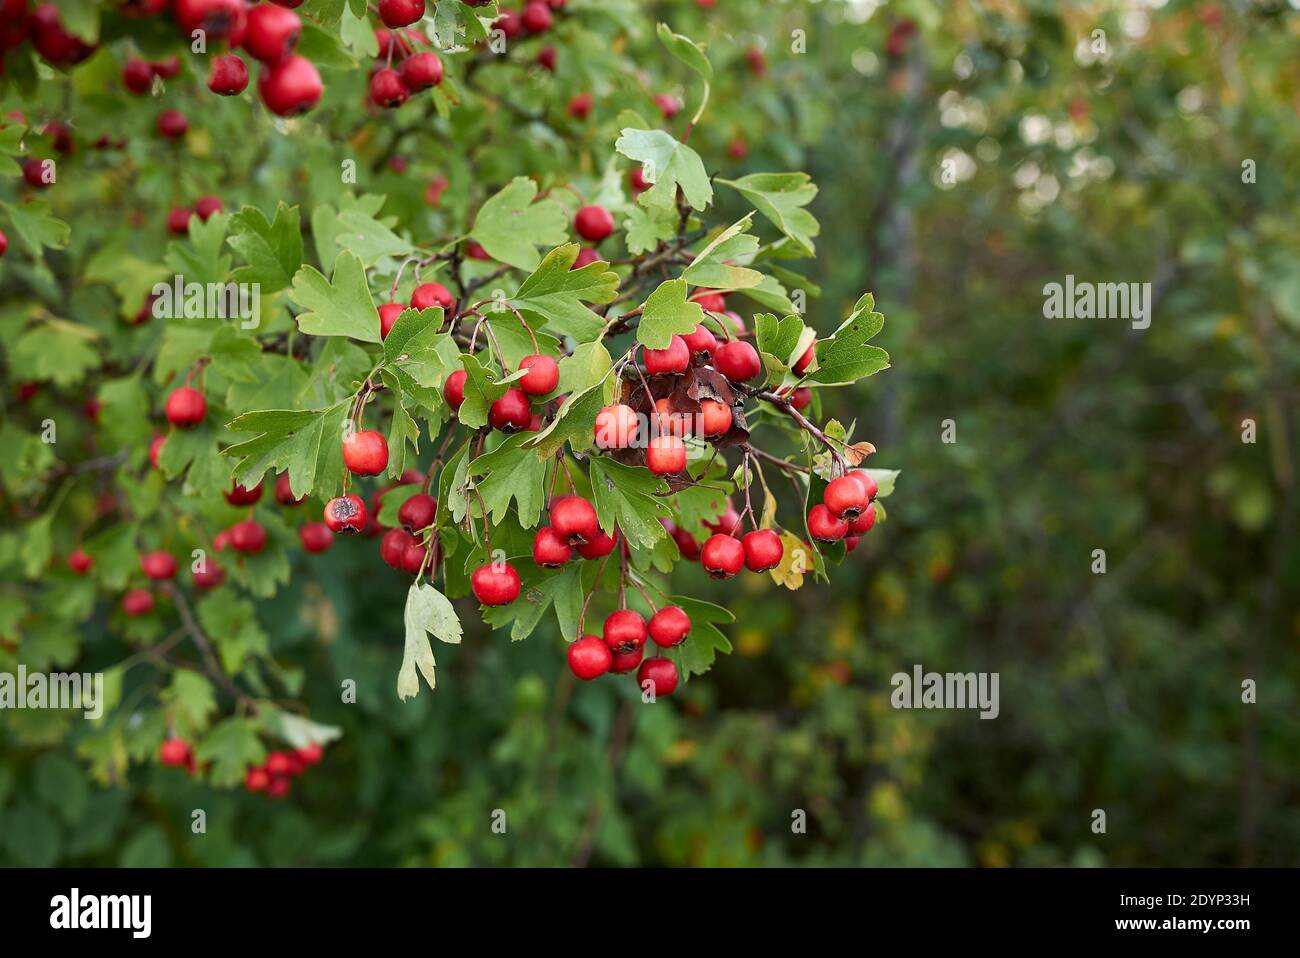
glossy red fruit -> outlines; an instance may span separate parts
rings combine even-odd
[[[802,376],[813,360],[815,353],[815,343],[809,345],[805,351],[796,361],[792,368],[795,376]]]
[[[222,211],[223,207],[222,200],[218,197],[209,195],[202,197],[195,203],[194,211],[204,223],[213,215]]]
[[[167,767],[179,767],[188,765],[192,760],[192,751],[190,746],[185,740],[178,738],[170,738],[163,741],[160,747],[159,754],[160,763]]]
[[[876,511],[873,503],[869,503],[861,512],[858,517],[850,522],[847,535],[858,537],[862,536],[873,527],[876,519]]]
[[[594,635],[585,635],[569,645],[567,651],[568,664],[573,674],[580,679],[588,681],[606,673],[610,668],[613,656],[609,648],[601,637]]]
[[[655,401],[655,411],[651,416],[652,436],[666,434],[680,437],[690,434],[692,425],[688,416],[675,412],[669,399],[665,397]]]
[[[295,498],[293,494],[289,475],[287,471],[277,477],[275,489],[275,499],[282,506],[297,506],[304,502],[306,497]]]
[[[490,261],[491,257],[484,247],[476,241],[472,240],[466,243],[465,250],[465,255],[471,259],[482,261]]]
[[[720,293],[708,291],[703,291],[690,298],[695,302],[703,309],[710,312],[724,312],[726,308],[726,303],[725,296]]]
[[[519,368],[527,370],[526,374],[517,382],[518,386],[524,393],[534,396],[544,395],[553,391],[558,384],[559,372],[555,359],[547,355],[536,354],[523,357],[519,363]]]
[[[439,306],[445,310],[450,309],[454,302],[453,296],[447,288],[437,282],[428,282],[418,286],[412,291],[410,303],[411,307],[420,310]]]
[[[702,325],[697,325],[692,332],[682,337],[689,351],[693,354],[706,353],[711,354],[716,350],[718,343],[712,332]]]
[[[522,13],[521,20],[523,26],[529,33],[539,33],[544,32],[552,26],[552,18],[549,6],[544,0],[529,0]]]
[[[380,305],[377,310],[380,324],[381,339],[385,339],[404,310],[408,307],[404,304],[394,303]]]
[[[823,492],[822,500],[834,517],[844,519],[850,522],[857,518],[869,503],[869,498],[861,481],[846,475],[842,475],[830,481]]]
[[[596,262],[601,261],[602,257],[595,249],[588,247],[580,247],[579,251],[570,269],[577,270]]]
[[[236,506],[250,505],[260,500],[263,493],[263,486],[260,482],[250,489],[237,483],[232,483],[232,488],[224,493],[224,497],[229,504]]]
[[[169,211],[167,222],[167,231],[173,235],[184,235],[188,233],[189,223],[194,215],[193,211],[186,207],[175,207]]]
[[[144,589],[132,589],[127,592],[122,599],[121,607],[126,616],[137,617],[149,613],[154,608],[154,599],[152,593]]]
[[[403,557],[406,550],[411,545],[418,544],[418,540],[406,530],[399,528],[393,528],[384,533],[380,545],[380,555],[384,562],[394,568],[401,569]]]
[[[647,625],[642,616],[632,610],[620,609],[610,614],[605,620],[602,634],[605,641],[612,651],[617,652],[629,651],[643,646],[647,637]]]
[[[628,173],[628,185],[634,194],[638,194],[650,188],[653,184],[647,180],[644,174],[644,168],[641,166],[636,166]]]
[[[32,158],[25,161],[22,168],[24,179],[28,185],[36,189],[45,189],[53,183],[56,174],[54,161],[36,158]]]
[[[674,604],[660,608],[651,618],[648,624],[648,636],[660,647],[672,647],[681,643],[688,636],[691,626],[690,618],[684,610]]]
[[[683,373],[690,366],[691,350],[681,336],[673,335],[667,347],[663,349],[644,348],[643,352],[645,371],[651,376]]]
[[[554,72],[556,67],[557,59],[557,53],[554,47],[548,46],[538,52],[536,62],[549,72]]]
[[[846,548],[846,554],[850,553],[856,549],[860,542],[861,537],[859,536],[847,535],[843,541]]]
[[[165,404],[165,416],[171,424],[180,428],[188,428],[196,425],[204,420],[206,413],[206,400],[201,392],[191,387],[184,386],[178,388],[170,393]]]
[[[191,573],[192,580],[195,587],[201,590],[208,590],[219,586],[225,580],[225,570],[213,559],[205,557],[197,570],[192,568]]]
[[[300,55],[293,55],[273,66],[265,67],[259,79],[259,94],[266,107],[274,113],[281,116],[297,115],[311,109],[320,99],[323,88],[318,71],[311,61]]]
[[[703,398],[700,402],[700,419],[704,436],[711,438],[725,435],[731,429],[734,419],[731,407],[717,401]]]
[[[728,499],[724,511],[712,521],[704,523],[713,533],[729,535],[735,535],[740,525],[740,516]]]
[[[152,88],[154,73],[153,67],[148,63],[138,58],[129,58],[123,68],[122,73],[123,84],[133,93],[141,95],[149,93]]]
[[[378,105],[385,108],[395,108],[405,103],[409,96],[409,92],[397,70],[386,68],[378,71],[373,75],[370,81],[370,91],[371,99]]]
[[[231,53],[216,56],[212,59],[207,84],[210,91],[221,96],[231,96],[241,94],[248,86],[249,76],[245,63],[238,55]]]
[[[701,550],[701,563],[708,574],[715,579],[725,579],[736,575],[744,563],[745,555],[743,546],[740,540],[731,535],[715,534],[708,539]]]
[[[464,370],[456,370],[449,375],[444,383],[443,392],[444,398],[453,410],[458,410],[463,403],[465,384],[468,373]]]
[[[391,29],[407,26],[420,20],[425,14],[425,0],[379,0],[378,11],[381,20]]]
[[[309,767],[319,763],[323,758],[323,747],[320,743],[312,742],[305,746],[301,747],[296,750],[296,755],[304,765]]]
[[[847,476],[855,481],[863,488],[868,500],[874,500],[879,492],[878,484],[866,470],[852,470],[847,473]]]
[[[503,9],[497,19],[493,21],[492,26],[495,30],[499,30],[508,39],[515,39],[522,31],[522,19],[519,11],[508,9]]]
[[[567,112],[573,118],[579,120],[587,119],[594,105],[594,99],[591,93],[585,92],[579,92],[570,99],[567,105]]]
[[[254,519],[246,519],[231,526],[229,530],[229,540],[232,549],[245,554],[256,554],[261,552],[265,545],[267,536],[265,528]]]
[[[280,799],[285,797],[290,793],[292,786],[291,780],[287,777],[273,777],[268,785],[266,791],[268,798],[275,799]]]
[[[251,767],[246,771],[245,782],[245,787],[248,792],[255,793],[266,790],[271,780],[269,772],[264,767]]]
[[[669,523],[666,527],[677,546],[682,558],[691,561],[697,561],[701,554],[701,547],[699,542],[686,530]]]
[[[170,109],[162,112],[158,117],[156,126],[159,133],[166,138],[175,139],[184,135],[188,129],[188,121],[185,115],[178,110]]]
[[[713,354],[713,366],[731,382],[745,382],[757,376],[763,368],[757,350],[749,343],[741,340],[732,340],[717,347]]]
[[[754,572],[762,572],[774,568],[780,564],[784,551],[783,543],[777,533],[770,529],[760,529],[749,532],[742,537],[746,568]]]
[[[177,20],[186,34],[193,34],[195,30],[203,29],[208,41],[241,36],[246,30],[247,16],[245,0],[175,0],[173,9]]]
[[[639,423],[637,414],[630,406],[620,403],[603,407],[596,416],[594,430],[594,441],[599,449],[621,449],[632,445],[637,435]]]
[[[62,67],[71,66],[84,60],[94,52],[95,47],[86,43],[66,30],[54,3],[41,3],[32,14],[29,20],[31,43],[43,59],[55,66]]]
[[[179,57],[172,55],[153,63],[152,62],[151,67],[155,75],[163,79],[170,79],[175,77],[179,74],[181,65]]]
[[[633,671],[640,665],[644,657],[645,648],[641,646],[627,651],[613,652],[610,669],[611,673],[621,674]]]
[[[423,493],[418,493],[405,501],[399,509],[398,520],[403,527],[412,532],[417,532],[430,526],[435,520],[437,508],[437,501],[433,496]]]
[[[247,19],[247,27],[242,46],[253,57],[267,65],[278,64],[292,53],[298,42],[302,26],[298,15],[283,7],[273,4],[263,3],[250,10]]]
[[[266,769],[271,776],[287,776],[293,773],[293,763],[289,755],[283,751],[274,751],[267,756]]]
[[[402,554],[400,568],[410,575],[419,575],[427,566],[429,561],[428,548],[420,539],[413,537],[413,541],[407,545]]]
[[[576,545],[595,541],[600,530],[597,514],[593,505],[583,497],[575,495],[569,495],[553,500],[549,510],[551,525],[555,532],[571,544]]]
[[[807,520],[808,529],[811,536],[816,540],[823,542],[833,542],[841,540],[846,534],[848,530],[848,522],[837,517],[829,510],[825,503],[815,505],[810,511]]]
[[[400,63],[399,70],[402,81],[406,88],[412,92],[416,92],[436,86],[441,83],[443,76],[443,66],[436,54],[428,50],[412,54]]]
[[[548,568],[558,568],[564,565],[572,557],[573,549],[566,538],[560,536],[551,526],[546,526],[539,529],[535,535],[533,545],[533,558],[536,564]]]
[[[512,432],[524,429],[529,425],[532,414],[527,395],[520,389],[511,387],[499,398],[493,402],[489,410],[488,420],[493,428],[506,432]]]
[[[812,390],[808,387],[798,387],[793,391],[789,397],[790,404],[796,411],[801,411],[811,404],[812,398]]]
[[[333,533],[340,534],[348,534],[361,531],[366,525],[367,511],[364,501],[357,495],[348,495],[332,499],[326,504],[323,517],[326,524]]]
[[[306,552],[313,553],[319,553],[328,550],[332,544],[334,536],[329,527],[323,522],[310,522],[303,525],[299,530],[300,541]]]
[[[471,575],[471,588],[477,599],[486,606],[498,606],[512,603],[520,594],[520,577],[512,565],[503,563],[481,565]]]
[[[646,452],[646,464],[649,471],[656,475],[674,475],[685,470],[687,459],[687,450],[684,442],[680,437],[670,434],[662,434],[651,437]]]
[[[613,217],[605,207],[597,205],[587,205],[579,209],[575,217],[574,223],[576,232],[584,239],[593,243],[598,243],[613,233],[615,225]]]
[[[78,548],[68,555],[67,562],[68,567],[75,573],[79,575],[85,574],[92,568],[94,561],[90,555],[82,549]]]
[[[619,540],[617,529],[613,536],[607,535],[603,530],[597,529],[595,537],[588,542],[577,544],[576,549],[583,558],[589,560],[602,558],[612,552]]]
[[[661,93],[654,96],[654,101],[664,118],[671,120],[682,108],[682,101],[674,95],[665,93]]]
[[[675,663],[667,658],[656,656],[644,660],[637,671],[637,682],[642,689],[650,691],[655,698],[671,695],[677,689],[679,678]]]
[[[153,437],[150,443],[149,454],[150,464],[156,469],[160,469],[158,459],[167,436],[158,435]]]
[[[381,474],[388,466],[389,453],[385,437],[376,430],[360,430],[349,433],[342,441],[343,458],[346,466],[352,473],[365,476],[373,476]]]

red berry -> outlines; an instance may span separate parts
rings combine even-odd
[[[834,517],[851,521],[857,518],[870,501],[862,482],[845,474],[832,480],[823,491],[822,500]]]
[[[846,554],[855,550],[860,542],[861,536],[845,536],[844,542],[846,549]]]
[[[253,504],[260,500],[263,492],[263,486],[260,482],[250,489],[237,483],[233,483],[231,489],[224,493],[225,501],[234,506],[240,506]]]
[[[654,96],[654,101],[664,118],[670,120],[682,109],[682,102],[676,97],[671,94],[663,93]]]
[[[653,184],[646,179],[644,173],[644,168],[641,166],[636,166],[629,172],[628,179],[628,183],[629,187],[634,193],[638,194],[650,188]]]
[[[154,608],[154,601],[152,593],[143,589],[132,589],[124,595],[121,605],[123,612],[130,617],[136,617],[146,614]]]
[[[578,544],[576,548],[579,554],[585,559],[590,560],[602,558],[612,552],[618,541],[618,533],[616,529],[613,536],[607,535],[603,530],[597,529],[595,537],[588,542]]]
[[[697,303],[703,310],[711,312],[724,312],[726,308],[726,303],[725,296],[720,293],[709,291],[703,291],[692,297],[692,301]]]
[[[410,25],[420,20],[424,16],[425,8],[425,0],[379,0],[378,7],[379,16],[386,26],[393,29]]]
[[[276,65],[264,68],[259,80],[259,95],[269,110],[280,116],[297,115],[310,109],[319,101],[323,89],[319,74],[314,65],[302,55],[293,55]]]
[[[186,34],[193,34],[195,30],[203,30],[209,41],[241,36],[246,30],[246,0],[175,0],[174,11],[177,20]]]
[[[587,205],[579,209],[575,217],[575,230],[582,238],[590,242],[597,243],[609,236],[614,230],[614,219],[608,210],[602,206],[596,205]]]
[[[246,519],[231,526],[229,530],[229,539],[231,547],[236,551],[247,554],[255,554],[261,552],[266,542],[266,529],[255,520]]]
[[[520,389],[511,387],[499,398],[493,402],[489,410],[489,421],[493,428],[507,432],[512,432],[527,428],[530,422],[532,414],[527,395]]]
[[[281,751],[274,751],[267,756],[266,769],[271,776],[286,776],[291,774],[293,770],[293,763],[288,753]]]
[[[724,534],[715,534],[708,539],[701,550],[701,562],[706,572],[713,578],[722,579],[729,578],[737,574],[744,563],[745,555],[741,541],[733,536]]]
[[[636,611],[621,609],[612,613],[606,618],[603,628],[603,638],[613,653],[630,651],[644,645],[647,637],[647,626],[645,621]]]
[[[704,524],[713,532],[718,534],[733,535],[738,531],[740,523],[740,516],[728,499],[723,513],[710,522]]]
[[[418,543],[417,539],[404,529],[397,528],[386,531],[381,540],[380,547],[380,555],[385,563],[397,569],[401,569],[404,554],[408,547]]]
[[[810,511],[807,519],[808,531],[813,538],[822,542],[833,542],[841,540],[846,534],[848,530],[848,523],[844,520],[836,517],[824,503],[815,505]]]
[[[797,387],[791,394],[789,398],[790,405],[797,411],[801,411],[807,407],[812,401],[812,390],[808,387]]]
[[[175,207],[168,213],[167,224],[168,232],[174,235],[184,235],[188,233],[189,223],[194,214],[188,207]]]
[[[299,530],[299,538],[304,549],[310,553],[320,553],[329,549],[333,541],[333,534],[328,526],[323,522],[310,522],[303,525]]]
[[[683,471],[686,467],[687,453],[684,442],[680,437],[669,434],[661,434],[650,438],[646,452],[646,463],[649,470],[656,475],[674,475]]]
[[[55,172],[55,161],[33,158],[25,161],[23,165],[23,176],[28,185],[37,189],[45,189],[54,182]]]
[[[522,30],[522,17],[518,11],[508,9],[504,9],[492,24],[493,29],[498,30],[508,39],[515,39]]]
[[[673,334],[667,347],[663,349],[653,349],[647,348],[643,349],[645,371],[651,376],[684,373],[690,364],[691,351],[682,337]]]
[[[795,363],[792,368],[795,375],[800,376],[804,373],[811,363],[815,354],[815,343],[811,343]]]
[[[180,71],[180,61],[177,56],[172,55],[150,65],[153,71],[158,77],[165,79],[171,79],[178,75]]]
[[[247,770],[245,780],[245,787],[247,791],[255,793],[266,790],[271,780],[270,776],[266,769],[262,767],[252,767]]]
[[[744,549],[746,568],[754,572],[762,572],[774,568],[780,564],[784,550],[782,541],[776,532],[770,529],[761,529],[752,531],[743,536],[741,541]]]
[[[682,337],[683,340],[692,354],[705,353],[712,354],[718,346],[716,338],[711,331],[702,325],[697,325],[692,332]]]
[[[573,550],[566,538],[560,536],[551,526],[546,526],[539,529],[535,535],[533,546],[533,557],[536,564],[548,568],[558,568],[564,565],[572,556]]]
[[[643,660],[637,671],[637,683],[644,689],[648,688],[656,698],[671,695],[678,685],[679,678],[675,663],[667,658],[657,656]]]
[[[204,420],[206,413],[206,400],[201,392],[191,387],[185,386],[175,389],[168,397],[165,404],[165,416],[171,424],[180,428],[187,428],[196,425]]]
[[[581,92],[572,96],[567,105],[567,111],[572,118],[579,120],[585,120],[589,115],[594,104],[593,95],[587,92]]]
[[[362,530],[366,524],[367,513],[364,501],[357,495],[349,495],[331,499],[326,505],[324,511],[324,521],[331,531],[337,534],[354,533]]]
[[[411,308],[419,310],[435,307],[440,307],[445,310],[450,309],[454,302],[454,298],[447,288],[437,282],[428,282],[418,286],[412,291],[410,303]]]
[[[443,76],[443,67],[440,60],[435,53],[428,51],[415,53],[403,60],[399,67],[400,77],[406,88],[412,92],[420,91],[440,84]]]
[[[276,501],[283,506],[296,506],[305,501],[305,497],[296,499],[293,494],[289,474],[285,472],[280,474],[276,481],[275,494]]]
[[[177,569],[177,562],[174,556],[163,551],[142,554],[139,558],[141,568],[147,577],[154,580],[169,580],[175,577]]]
[[[420,539],[413,537],[411,542],[406,546],[402,553],[400,567],[404,571],[411,575],[418,575],[426,566],[426,558],[428,554],[428,548]]]
[[[508,563],[503,562],[483,565],[475,569],[471,577],[471,587],[474,594],[483,605],[490,606],[498,606],[512,603],[520,594],[520,579],[516,570]]]
[[[178,738],[170,738],[163,741],[160,747],[159,756],[161,764],[167,767],[178,767],[190,764],[192,757],[191,747],[185,740]]]
[[[751,379],[758,375],[762,369],[762,364],[758,353],[750,343],[739,340],[733,340],[719,346],[713,353],[713,366],[731,382],[743,382]]]
[[[536,62],[549,72],[554,72],[556,67],[557,55],[555,48],[551,46],[547,46],[538,52]]]
[[[221,54],[212,59],[207,85],[210,91],[216,94],[226,96],[238,95],[247,88],[249,77],[247,67],[241,58],[234,54]]]
[[[152,466],[156,469],[160,468],[158,461],[162,448],[166,440],[165,436],[159,435],[153,437],[150,443],[149,454],[149,458]]]
[[[651,618],[648,624],[648,636],[660,647],[671,647],[680,644],[689,634],[691,623],[689,616],[678,606],[670,605],[659,609]]]
[[[370,94],[373,101],[378,105],[385,108],[395,108],[405,103],[409,96],[409,92],[402,80],[397,70],[386,68],[376,72],[370,80]]]
[[[491,257],[484,247],[476,241],[472,240],[466,243],[465,252],[466,256],[472,259],[483,261],[490,261]]]
[[[447,378],[444,384],[443,391],[444,398],[453,410],[458,410],[463,403],[465,385],[467,378],[467,372],[463,369],[452,372]]]
[[[524,28],[531,33],[540,33],[549,29],[552,23],[550,10],[545,0],[530,0],[525,7],[521,17],[521,21]]]
[[[596,250],[590,247],[580,247],[579,251],[570,269],[575,270],[580,269],[593,263],[601,261],[601,256]]]
[[[276,4],[263,3],[253,8],[247,16],[247,28],[242,45],[252,56],[267,65],[278,64],[292,53],[298,42],[302,25],[298,15]]]
[[[129,58],[123,68],[122,73],[123,82],[129,91],[136,94],[146,94],[151,90],[154,77],[153,67],[147,62],[137,58]]]
[[[703,398],[700,402],[700,413],[703,432],[704,437],[715,437],[724,435],[732,428],[734,416],[731,407],[717,401]]]
[[[698,541],[686,530],[669,523],[665,526],[674,540],[682,557],[689,561],[695,561],[699,559],[701,554],[701,547]]]
[[[342,451],[345,464],[350,471],[357,475],[370,476],[380,475],[387,467],[389,456],[387,444],[383,435],[375,430],[359,430],[348,434],[342,441]]]
[[[846,475],[861,485],[869,501],[874,500],[878,493],[878,484],[866,470],[851,470]]]
[[[599,449],[621,449],[632,445],[638,432],[638,417],[635,411],[628,405],[620,403],[604,407],[597,414],[594,427],[594,440]]]
[[[268,798],[277,799],[283,798],[288,795],[291,790],[292,785],[291,780],[287,777],[276,777],[271,780],[267,787],[266,791]]]
[[[301,760],[304,765],[311,766],[319,763],[323,758],[323,748],[320,743],[312,742],[305,746],[298,748],[295,755]]]
[[[595,635],[585,635],[569,645],[567,651],[568,663],[573,674],[580,679],[586,681],[596,678],[609,670],[613,656],[603,639]]]
[[[385,339],[404,310],[408,308],[405,304],[394,303],[380,305],[377,310],[380,323],[381,338]]]
[[[8,243],[7,235],[2,231],[0,231],[0,258],[7,252]]]
[[[177,110],[169,109],[162,112],[159,116],[157,122],[157,130],[164,138],[175,139],[184,135],[188,129],[188,121],[184,114]]]
[[[436,516],[437,506],[437,501],[433,496],[423,493],[419,493],[407,499],[399,509],[398,520],[401,526],[412,532],[417,532],[431,526]]]
[[[621,674],[633,671],[641,664],[644,656],[644,645],[625,651],[613,652],[610,668],[611,673]]]
[[[94,561],[92,557],[82,549],[78,548],[68,555],[67,562],[69,568],[75,573],[79,575],[83,575],[91,569]]]
[[[205,222],[213,215],[222,211],[223,207],[221,199],[215,196],[204,196],[197,201],[194,208],[194,212],[201,220]]]
[[[215,560],[205,557],[197,570],[192,568],[191,573],[193,583],[197,589],[206,590],[219,586],[225,580],[225,571]]]
[[[555,359],[546,355],[536,354],[523,357],[518,364],[519,368],[528,370],[518,382],[518,386],[524,393],[534,396],[544,395],[553,391],[558,384],[559,372]]]
[[[600,531],[598,518],[594,506],[581,496],[569,495],[552,501],[549,511],[551,526],[555,532],[571,544],[577,545],[594,541]]]
[[[876,511],[873,504],[869,503],[856,519],[852,520],[849,525],[848,535],[859,537],[863,535],[873,527],[876,519]]]

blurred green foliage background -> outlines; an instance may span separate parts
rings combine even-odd
[[[731,606],[734,652],[664,705],[641,708],[630,683],[573,687],[552,622],[516,645],[466,618],[464,645],[439,648],[439,690],[402,704],[393,693],[405,582],[358,548],[296,561],[293,585],[257,609],[275,658],[303,671],[302,697],[315,719],[345,730],[285,802],[219,790],[148,763],[108,789],[88,779],[74,730],[45,715],[0,716],[0,864],[317,865],[1290,865],[1300,849],[1298,661],[1297,400],[1300,395],[1300,225],[1295,157],[1300,156],[1300,13],[1287,3],[821,2],[573,3],[574,9],[610,7],[610,54],[663,62],[651,29],[657,19],[709,46],[718,82],[696,140],[711,170],[807,169],[821,188],[811,321],[829,331],[864,289],[874,290],[894,368],[823,402],[880,450],[870,463],[903,470],[887,516],[827,585],[789,592],[756,575],[717,585],[684,563],[672,588]],[[999,672],[1001,716],[891,709],[889,676],[917,663],[929,670]],[[1154,319],[1145,332],[1122,320],[1044,319],[1043,284],[1077,280],[1153,283]],[[459,157],[407,140],[409,169],[377,172],[377,189],[417,204],[428,174],[468,175]],[[480,72],[485,89],[512,89],[527,105],[565,98],[541,82]],[[570,54],[594,74],[604,67],[598,41],[576,38]],[[742,52],[763,46],[768,72],[756,77]],[[530,127],[532,151],[570,150]],[[357,705],[339,703],[339,682],[357,681]],[[290,167],[288,138],[261,144]],[[207,834],[191,835],[189,813],[207,811]],[[1258,703],[1242,704],[1242,681],[1258,683]],[[1106,834],[1093,833],[1093,809],[1106,811]],[[495,809],[506,811],[506,834],[490,829]],[[791,831],[795,810],[807,812],[807,833]],[[1106,550],[1106,574],[1091,572],[1096,549]],[[555,82],[582,85],[563,65]],[[250,189],[275,196],[274,177]],[[497,128],[498,150],[517,143]]]

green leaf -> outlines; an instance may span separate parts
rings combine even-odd
[[[81,381],[89,370],[96,368],[105,357],[97,344],[98,335],[92,328],[64,320],[51,319],[31,327],[9,346],[9,369],[21,369],[23,379],[34,381],[50,381],[61,387],[71,386]]]
[[[188,240],[176,240],[169,243],[165,259],[176,275],[183,276],[186,282],[203,284],[224,282],[229,274],[232,260],[228,253],[223,253],[225,242],[228,217],[222,214],[212,215],[206,222],[195,216],[189,221]]]
[[[289,286],[303,259],[303,250],[298,208],[279,202],[273,222],[267,220],[266,216],[256,207],[246,206],[230,218],[229,224],[232,234],[228,240],[230,246],[248,262],[234,271],[233,280],[242,283],[260,283],[262,296]]]
[[[894,490],[897,478],[901,470],[869,468],[865,470],[878,485],[877,500],[889,497]]]
[[[497,384],[497,371],[486,364],[479,354],[460,354],[460,361],[467,374],[464,392],[464,400],[456,416],[466,428],[476,429],[487,425],[490,406],[508,390],[508,385]]]
[[[548,198],[534,203],[538,185],[526,177],[516,177],[504,188],[486,201],[479,210],[469,237],[478,241],[494,259],[521,269],[534,270],[542,259],[535,248],[539,245],[553,246],[563,243],[567,236],[567,218],[563,209],[557,202]]]
[[[874,310],[874,296],[867,292],[857,301],[851,314],[832,336],[818,344],[816,352],[818,368],[807,377],[808,381],[830,386],[851,384],[889,367],[889,356],[885,350],[866,344],[883,328],[884,316]]]
[[[625,465],[609,459],[596,458],[591,461],[590,476],[595,506],[602,529],[608,533],[617,525],[632,546],[643,548],[652,547],[656,541],[668,535],[658,519],[670,516],[671,511],[661,495],[667,493],[668,487],[664,480],[644,469]]]
[[[734,621],[734,615],[725,608],[693,598],[677,595],[668,600],[682,609],[691,620],[691,630],[686,640],[668,654],[675,659],[683,679],[706,672],[712,667],[718,653],[731,653],[732,646],[724,634],[716,627],[716,623],[729,623]]]
[[[605,381],[614,363],[608,351],[601,341],[579,344],[569,356],[561,358],[559,362],[559,379],[556,393],[567,394],[584,390],[593,385]]]
[[[84,773],[74,762],[57,753],[47,753],[37,760],[34,769],[35,793],[70,826],[78,825],[85,811],[90,796]]]
[[[652,207],[648,208],[637,205],[629,208],[623,223],[624,239],[629,251],[635,255],[656,249],[660,243],[673,238],[676,232],[678,221],[678,214],[675,207]]]
[[[500,524],[509,512],[509,504],[512,499],[516,501],[518,521],[525,528],[534,527],[544,505],[547,462],[537,457],[531,449],[523,448],[523,443],[531,437],[526,432],[509,437],[494,450],[479,457],[470,464],[470,475],[486,477],[478,482],[479,493],[494,525]]]
[[[813,238],[818,235],[820,228],[816,219],[804,208],[816,197],[818,189],[807,174],[802,172],[783,173],[754,173],[736,180],[719,179],[719,182],[736,189],[747,199],[787,237],[804,248],[809,256],[815,253]]]
[[[196,672],[184,669],[178,669],[173,672],[169,686],[160,693],[160,699],[167,709],[168,720],[175,734],[189,740],[194,740],[208,728],[211,718],[217,711],[215,688],[207,679]]]
[[[701,47],[687,37],[673,32],[666,23],[657,23],[657,35],[661,42],[673,55],[700,75],[704,82],[701,101],[693,116],[692,124],[697,123],[703,113],[710,94],[710,84],[713,74],[712,67]]]
[[[71,228],[69,224],[50,215],[48,203],[42,200],[35,200],[18,206],[0,202],[0,207],[8,217],[15,233],[29,252],[34,256],[40,255],[42,247],[54,249],[65,249],[71,237]]]
[[[676,207],[676,191],[679,185],[687,203],[696,210],[704,210],[713,199],[713,190],[701,159],[694,150],[662,131],[624,128],[614,147],[620,154],[643,164],[645,179],[654,184],[638,197],[638,203],[646,207]]]
[[[603,326],[603,319],[583,304],[588,303],[607,304],[617,296],[619,276],[610,270],[607,262],[595,262],[576,270],[571,269],[580,249],[577,243],[569,243],[551,250],[508,302],[521,310],[537,313],[554,332],[583,341],[591,339]]]
[[[773,276],[763,275],[762,280],[758,285],[742,289],[740,293],[767,308],[783,314],[797,313],[798,311],[790,299],[785,289]]]
[[[266,756],[266,751],[257,733],[257,728],[253,720],[239,717],[231,717],[216,725],[200,742],[194,755],[199,764],[212,763],[210,774],[212,783],[220,787],[227,787],[242,783],[248,766],[262,763]]]
[[[525,444],[535,449],[540,459],[551,458],[568,442],[574,450],[585,449],[594,442],[594,426],[596,415],[607,400],[606,383],[602,380],[577,393],[571,393],[558,410],[554,419],[546,428],[530,437]]]
[[[431,690],[435,688],[435,662],[428,634],[432,634],[443,642],[458,644],[462,637],[462,628],[453,606],[445,596],[431,585],[424,583],[412,585],[409,591],[404,612],[405,642],[403,661],[398,677],[397,690],[399,698],[405,700],[418,694],[420,689],[419,676],[423,676]]]
[[[646,300],[637,327],[637,340],[646,346],[655,349],[662,349],[668,347],[672,336],[689,334],[703,321],[704,313],[699,304],[688,299],[689,289],[685,279],[675,279],[661,283]]]
[[[342,729],[314,722],[302,716],[268,705],[259,708],[259,717],[268,732],[284,741],[297,750],[313,744],[325,745],[342,737]]]
[[[311,335],[326,336],[345,336],[365,342],[382,343],[378,314],[369,290],[364,268],[360,260],[353,253],[343,252],[337,258],[332,279],[328,281],[313,266],[303,266],[294,277],[291,299],[305,310],[297,318],[300,331]]]
[[[318,66],[338,68],[355,68],[358,61],[346,51],[338,35],[304,19],[296,50],[296,53],[309,59]]]
[[[233,444],[223,451],[225,455],[236,459],[235,480],[249,487],[259,482],[268,470],[289,471],[291,490],[296,497],[303,497],[317,490],[331,491],[341,479],[341,442],[350,400],[344,400],[325,409],[311,410],[264,410],[245,413],[226,425],[233,432],[257,434],[252,438]]]
[[[700,252],[682,274],[682,279],[695,286],[714,289],[741,289],[759,285],[764,280],[763,273],[734,264],[738,262],[749,262],[757,251],[759,244],[758,238],[747,232],[752,222],[752,212],[722,232]]]
[[[336,235],[336,242],[342,249],[355,255],[363,265],[369,267],[388,257],[407,257],[415,250],[411,244],[397,235],[377,220],[358,209],[346,209],[338,214],[339,231]]]

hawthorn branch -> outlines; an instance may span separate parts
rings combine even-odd
[[[185,597],[173,583],[168,582],[162,587],[175,604],[185,630],[194,642],[204,662],[205,671],[213,680],[227,690],[239,703],[256,712],[256,703],[241,690],[225,672],[221,666],[212,644],[200,627]]]

